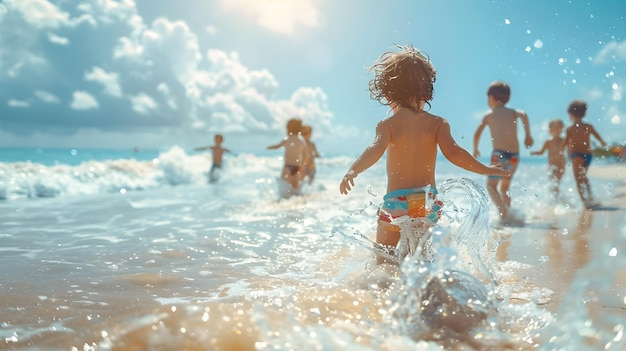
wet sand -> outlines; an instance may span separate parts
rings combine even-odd
[[[547,288],[553,292],[548,302],[537,300],[537,304],[551,312],[558,319],[570,309],[577,308],[586,308],[590,318],[601,323],[602,316],[608,313],[614,316],[626,318],[626,290],[625,239],[623,230],[626,226],[626,164],[592,166],[588,173],[593,190],[594,180],[610,181],[613,191],[611,191],[613,198],[596,198],[607,210],[591,210],[565,211],[556,206],[553,215],[547,214],[542,218],[528,221],[523,228],[499,229],[495,232],[501,235],[504,240],[497,250],[497,260],[501,262],[514,261],[524,264],[515,269],[523,290],[530,291],[539,288]],[[587,276],[598,277],[598,281],[588,282],[587,286],[582,282],[577,281],[578,274],[584,270]],[[572,291],[581,291],[580,295],[572,294]],[[599,281],[606,282],[598,285]]]

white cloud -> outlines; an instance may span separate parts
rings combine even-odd
[[[159,58],[163,60],[163,64],[170,66],[173,72],[182,84],[191,79],[201,59],[197,38],[184,21],[170,21],[164,18],[159,18],[154,21],[150,30],[146,30],[143,34],[143,40],[147,55]]]
[[[42,101],[46,103],[59,103],[60,99],[55,95],[47,91],[41,90],[35,90],[34,95]]]
[[[126,59],[135,60],[139,61],[144,49],[138,42],[131,39],[127,37],[122,37],[118,39],[118,43],[113,52],[113,59]]]
[[[220,0],[219,3],[224,11],[244,16],[244,19],[252,19],[260,26],[271,32],[287,35],[293,35],[301,28],[314,28],[320,26],[320,14],[318,1],[314,0],[277,0],[269,1],[247,0]]]
[[[25,20],[31,25],[37,28],[56,28],[69,23],[69,14],[62,11],[53,4],[46,0],[5,0],[4,2],[9,9],[14,9],[20,12]]]
[[[53,12],[48,25],[36,28],[22,19],[22,14],[10,8],[8,14],[1,18],[11,17],[11,22],[0,22],[0,29],[27,33],[23,40],[19,37],[20,51],[18,56],[13,46],[10,53],[12,60],[2,61],[6,51],[0,50],[0,64],[6,75],[16,78],[30,73],[40,77],[43,85],[35,86],[31,99],[11,101],[12,107],[29,107],[39,109],[28,121],[33,130],[39,130],[37,121],[51,118],[44,110],[57,109],[61,117],[67,105],[44,105],[61,102],[58,97],[74,91],[68,105],[73,110],[90,110],[98,125],[88,124],[96,130],[118,129],[130,133],[142,122],[141,130],[159,133],[164,122],[172,125],[167,136],[172,139],[183,138],[190,143],[193,138],[204,139],[207,133],[216,132],[239,134],[243,137],[253,135],[260,140],[269,135],[282,137],[287,119],[296,115],[316,127],[316,137],[328,131],[332,115],[326,105],[327,97],[320,88],[298,88],[289,99],[276,99],[279,83],[268,69],[254,70],[242,63],[238,52],[207,48],[201,51],[197,36],[185,22],[158,18],[146,27],[132,0],[90,0],[75,6],[81,17],[71,18],[58,10]],[[111,56],[99,57],[97,61],[81,60],[81,51],[88,50],[82,44],[80,35],[73,35],[78,19],[91,22],[95,31],[104,35],[110,32],[119,36],[115,45],[109,48]],[[70,60],[60,58],[42,51],[50,44],[39,47],[42,37],[60,45],[72,43],[63,49]],[[130,104],[112,102],[111,98],[99,101],[100,88],[105,95],[128,99]],[[50,92],[60,80],[58,72],[64,73],[62,89],[55,95]],[[74,131],[84,128],[79,121],[74,125],[67,125],[68,130]],[[70,76],[81,77],[85,80],[68,80]],[[16,0],[11,0],[11,6],[22,6]],[[57,31],[52,24],[67,27]],[[149,115],[154,118],[136,119],[142,115]],[[210,35],[216,28],[205,27]],[[69,3],[61,1],[55,5],[60,7]],[[99,86],[85,85],[85,81],[95,83]],[[42,1],[28,0],[23,3],[29,3]],[[156,122],[158,129],[150,129]],[[107,39],[116,41],[111,34]],[[127,31],[120,35],[119,29]],[[62,33],[68,38],[55,34]]]
[[[149,114],[153,110],[155,110],[158,106],[154,99],[145,93],[141,93],[132,97],[131,96],[131,101],[133,110],[138,113],[143,114]]]
[[[162,82],[157,85],[157,91],[161,93],[163,97],[167,104],[171,109],[176,110],[178,109],[178,105],[174,96],[173,96],[169,87],[166,83]]]
[[[30,107],[30,103],[27,101],[14,99],[10,99],[7,104],[11,107],[21,108],[25,108]]]
[[[94,19],[94,21],[99,21],[107,24],[121,22],[133,23],[133,17],[136,16],[136,5],[133,0],[95,0],[90,3],[82,3],[77,5],[77,9],[85,14],[84,16],[88,16]]]
[[[84,76],[86,81],[93,81],[98,83],[104,86],[104,91],[108,94],[117,97],[122,97],[122,89],[119,82],[119,74],[114,72],[107,72],[103,69],[99,67],[95,66],[88,72],[86,72]]]
[[[614,41],[608,43],[596,54],[594,62],[599,64],[606,63],[610,61],[621,61],[626,60],[626,40],[621,43]]]
[[[288,103],[289,109],[285,109],[281,115],[281,128],[284,128],[284,123],[290,118],[296,116],[302,119],[305,124],[315,124],[317,130],[316,135],[323,135],[331,130],[331,123],[334,116],[328,109],[327,104],[327,96],[320,87],[301,87],[292,94]]]
[[[96,100],[94,96],[87,92],[83,91],[74,91],[71,103],[70,104],[70,108],[77,110],[86,110],[95,109],[99,107],[98,101]]]
[[[59,36],[54,33],[50,32],[47,33],[48,40],[52,43],[57,44],[63,46],[65,46],[69,44],[69,40],[68,38]]]
[[[113,58],[118,59],[125,59],[138,64],[158,70],[162,68],[172,71],[182,85],[191,80],[202,58],[199,49],[197,37],[184,21],[170,21],[165,18],[158,18],[153,22],[151,27],[134,33],[130,36],[119,38],[118,43],[114,49]]]

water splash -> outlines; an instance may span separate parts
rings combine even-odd
[[[446,344],[454,339],[470,345],[476,342],[476,329],[484,337],[489,333],[487,329],[497,317],[497,308],[490,288],[496,285],[493,271],[495,264],[494,250],[489,250],[488,201],[486,191],[472,180],[464,179],[446,180],[439,188],[439,198],[444,201],[443,217],[437,225],[427,219],[402,217],[395,219],[392,223],[400,227],[400,239],[396,247],[386,247],[374,242],[358,231],[351,235],[346,235],[337,227],[333,228],[333,235],[340,235],[348,241],[362,246],[400,266],[400,282],[392,286],[390,313],[385,314],[391,329],[402,335],[407,335],[416,340],[431,340]]]
[[[448,218],[448,222],[432,227],[424,233],[417,233],[422,238],[417,245],[417,250],[403,260],[401,267],[401,283],[394,294],[394,302],[391,309],[393,318],[392,325],[402,334],[409,335],[415,340],[432,340],[447,346],[459,342],[469,345],[477,344],[477,333],[485,339],[488,334],[499,335],[494,328],[490,328],[498,317],[496,303],[490,288],[495,286],[495,280],[489,263],[496,261],[488,256],[493,252],[487,249],[489,240],[488,209],[487,195],[484,189],[469,179],[447,180],[440,187],[440,199],[452,199],[458,190],[470,201],[463,210],[461,198],[456,197],[454,202],[444,200],[444,216]],[[401,236],[416,236],[415,231],[406,232],[406,226],[401,228]],[[495,336],[495,343],[502,344],[501,336]],[[482,340],[478,347],[488,341]]]

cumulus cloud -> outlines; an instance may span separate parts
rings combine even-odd
[[[158,106],[154,99],[145,93],[141,93],[132,97],[131,96],[132,108],[134,111],[144,115],[149,113],[151,110],[155,110]]]
[[[268,69],[252,69],[243,62],[238,52],[209,47],[201,48],[197,35],[185,21],[158,17],[146,25],[132,0],[86,0],[76,6],[64,1],[53,5],[42,0],[11,0],[6,5],[8,10],[2,18],[11,17],[11,21],[0,21],[0,29],[13,33],[28,33],[8,52],[0,49],[0,67],[8,79],[8,89],[0,90],[0,101],[6,101],[0,108],[0,123],[7,118],[21,122],[10,126],[17,132],[48,133],[52,125],[56,132],[78,135],[86,129],[108,133],[159,133],[167,126],[167,137],[177,141],[204,140],[207,134],[216,132],[231,133],[242,137],[283,136],[285,122],[294,115],[315,123],[317,137],[329,131],[333,115],[328,111],[325,92],[315,87],[303,87],[287,94],[288,98],[277,98],[280,83]],[[298,15],[292,24],[294,28],[315,24]],[[33,21],[43,13],[36,5],[49,12],[52,17],[36,25]],[[65,47],[50,54],[50,42]],[[0,44],[13,44],[6,41],[9,36],[0,35]],[[33,12],[26,14],[28,4],[34,8]],[[67,103],[60,103],[65,95],[70,97]],[[76,23],[90,23],[80,29]],[[314,6],[312,0],[301,4]],[[208,28],[210,35],[218,30]],[[84,118],[87,110],[91,118]]]
[[[190,29],[184,21],[170,21],[165,18],[157,18],[149,28],[135,33],[129,37],[121,37],[113,53],[114,59],[125,59],[137,64],[157,70],[162,69],[171,70],[180,83],[184,84],[191,79],[201,58],[196,35]]]
[[[99,108],[99,104],[95,97],[89,93],[85,91],[75,91],[72,96],[72,100],[70,103],[70,108],[76,110],[87,110]]]
[[[39,29],[44,28],[57,28],[68,23],[70,17],[68,13],[61,10],[58,7],[46,0],[5,0],[4,2],[9,9],[13,9],[20,13],[25,21],[34,27]]]
[[[176,110],[178,109],[178,105],[176,101],[176,99],[173,95],[170,88],[169,87],[165,82],[162,82],[157,85],[157,91],[162,94],[163,99],[164,99],[167,104],[171,109]]]
[[[104,88],[104,92],[112,96],[117,97],[122,97],[122,89],[119,83],[119,74],[112,72],[106,72],[103,68],[93,66],[91,71],[85,73],[85,81],[92,81],[101,84]]]

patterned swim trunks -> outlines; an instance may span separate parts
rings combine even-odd
[[[394,219],[407,215],[412,218],[427,218],[435,223],[440,219],[443,206],[443,202],[436,199],[437,190],[428,186],[422,188],[402,189],[396,190],[389,193],[383,197],[384,202],[382,206],[379,210],[379,223],[383,222],[391,224]]]

